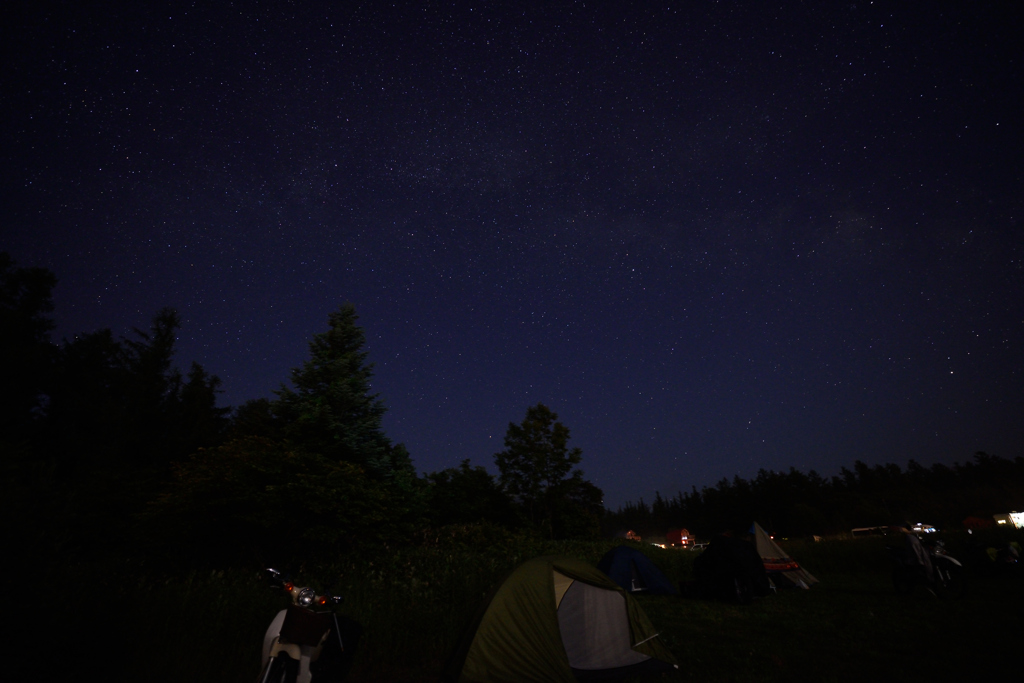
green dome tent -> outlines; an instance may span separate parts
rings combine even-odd
[[[672,669],[675,665],[675,659],[637,603],[603,573],[586,563],[569,557],[552,556],[531,559],[513,570],[493,591],[468,629],[445,669],[444,679],[456,683],[518,683],[534,681],[574,683]]]

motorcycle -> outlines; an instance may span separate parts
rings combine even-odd
[[[293,602],[275,616],[265,634],[262,655],[263,666],[258,682],[266,683],[339,683],[345,679],[351,667],[361,628],[357,622],[337,613],[336,609],[343,599],[334,595],[320,595],[312,588],[299,586],[276,570],[268,567],[267,572],[272,587],[283,589]]]
[[[892,579],[896,592],[902,595],[909,595],[916,586],[922,586],[937,597],[960,598],[966,594],[967,580],[963,565],[948,553],[942,541],[929,539],[928,543],[922,543],[915,535],[909,534],[905,537],[907,541],[902,547],[894,546],[886,546],[893,566]]]

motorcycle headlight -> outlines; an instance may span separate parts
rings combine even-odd
[[[296,600],[297,604],[304,607],[308,607],[312,605],[315,599],[315,591],[311,588],[306,587],[300,590]]]

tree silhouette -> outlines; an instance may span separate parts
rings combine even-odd
[[[53,311],[52,290],[56,283],[56,276],[43,268],[18,268],[9,254],[0,251],[0,388],[0,443],[14,444],[31,436],[43,410],[55,349],[50,342],[49,335],[54,325],[48,314]]]
[[[422,488],[404,446],[392,444],[380,427],[385,408],[378,395],[371,393],[372,365],[368,363],[364,335],[353,307],[348,303],[328,317],[328,331],[315,335],[310,343],[310,358],[291,372],[291,387],[281,385],[276,400],[258,399],[244,403],[234,415],[226,444],[218,448],[202,450],[175,467],[175,481],[151,508],[148,521],[156,532],[176,542],[175,547],[187,546],[190,538],[202,539],[207,548],[214,548],[225,534],[236,540],[216,552],[239,559],[255,549],[260,553],[309,551],[317,542],[353,544],[386,540],[411,534],[411,522],[421,520]],[[208,405],[212,388],[202,372],[194,372],[180,394],[188,398],[192,381],[197,381],[196,401]]]
[[[482,466],[471,467],[469,459],[461,461],[459,467],[449,468],[425,475],[429,486],[429,501],[430,519],[435,525],[464,524],[486,521],[509,526],[516,523],[516,515],[510,500],[492,476]]]
[[[990,519],[993,514],[1013,510],[1024,496],[1024,458],[999,458],[979,451],[970,462],[947,465],[938,463],[926,468],[911,459],[905,470],[891,463],[872,466],[856,460],[852,470],[843,466],[838,475],[825,479],[812,470],[807,475],[792,468],[787,472],[762,470],[750,481],[737,477],[721,480],[717,485],[683,493],[665,501],[657,494],[654,506],[628,502],[617,511],[606,515],[605,526],[611,530],[636,529],[647,535],[657,535],[672,527],[685,526],[706,538],[725,529],[743,529],[756,520],[772,533],[793,536],[849,533],[852,528],[919,522],[931,523],[946,529],[960,527],[967,516]]]
[[[66,341],[58,354],[46,418],[46,452],[58,464],[60,477],[71,479],[92,473],[102,478],[166,480],[170,463],[181,459],[198,448],[219,445],[226,427],[226,409],[215,405],[220,381],[194,362],[186,382],[173,364],[175,337],[181,322],[175,310],[166,308],[157,313],[148,331],[134,330],[135,337],[116,341],[110,330],[101,330]]]
[[[175,481],[146,511],[147,527],[175,552],[223,561],[241,560],[267,562],[276,557],[292,562],[322,547],[384,541],[395,535],[398,523],[386,484],[369,479],[361,466],[301,450],[292,445],[259,437],[240,437],[214,449],[203,450],[175,466]]]
[[[314,336],[309,345],[310,357],[302,366],[292,370],[291,381],[294,388],[283,386],[276,392],[278,399],[272,405],[272,413],[280,421],[283,437],[306,450],[336,460],[362,465],[372,477],[408,483],[416,475],[404,446],[392,444],[382,431],[381,422],[386,408],[377,394],[371,393],[372,364],[368,363],[363,329],[356,324],[358,318],[352,305],[347,303],[328,317],[329,330]]]
[[[580,463],[582,453],[578,447],[569,448],[570,430],[558,421],[558,416],[542,403],[529,408],[522,424],[509,423],[504,441],[505,449],[494,456],[500,475],[499,480],[503,490],[517,502],[522,513],[530,524],[552,536],[569,533],[574,535],[580,531],[580,523],[569,523],[569,517],[588,513],[588,508],[600,505],[601,491],[583,479],[583,471],[573,468]]]

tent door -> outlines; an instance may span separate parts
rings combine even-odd
[[[638,592],[646,590],[648,588],[643,578],[639,572],[634,561],[630,560],[631,580],[631,592]]]
[[[571,668],[582,670],[600,670],[627,666],[646,661],[649,657],[632,649],[630,641],[630,629],[625,597],[622,593],[590,585],[576,580],[563,595],[557,613],[562,640]]]

